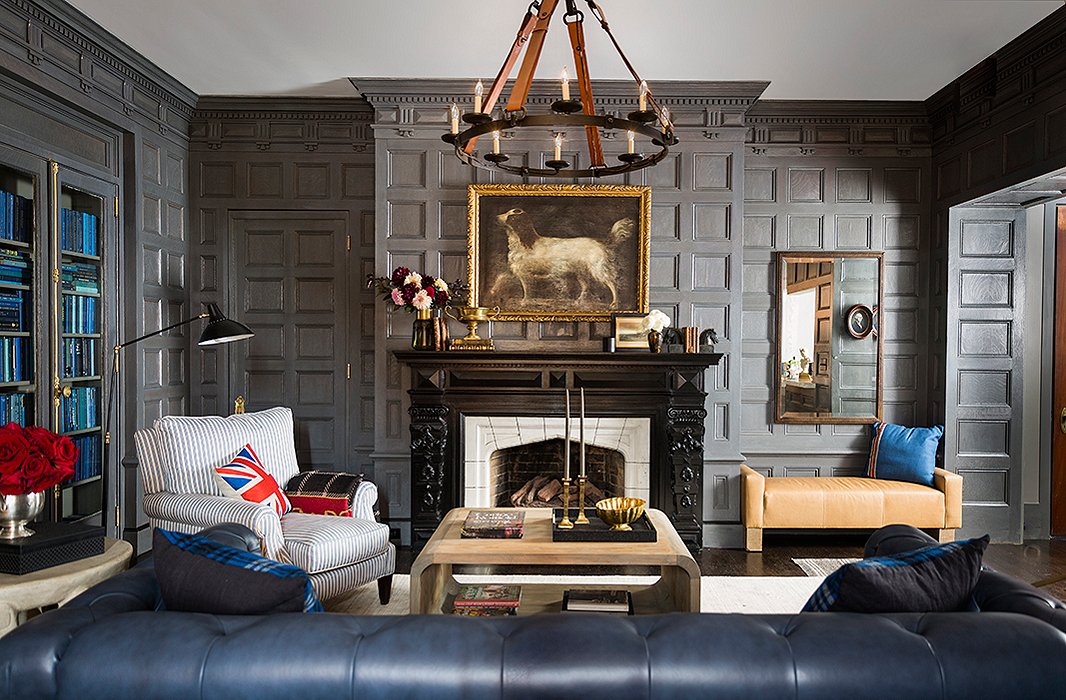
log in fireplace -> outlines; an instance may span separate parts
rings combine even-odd
[[[468,415],[497,416],[562,416],[564,412],[564,389],[585,390],[588,414],[599,416],[644,417],[651,419],[650,506],[665,511],[689,548],[702,547],[702,490],[705,410],[704,369],[718,363],[722,354],[472,352],[402,352],[395,353],[398,360],[410,367],[412,503],[412,535],[416,549],[427,541],[447,511],[461,504],[463,484],[463,417]]]

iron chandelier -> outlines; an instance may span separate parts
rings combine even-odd
[[[441,139],[454,146],[456,156],[466,164],[485,169],[497,169],[524,176],[577,178],[615,175],[653,166],[667,156],[670,147],[678,142],[670,118],[669,110],[656,102],[647,85],[625,55],[610,29],[602,8],[592,0],[584,1],[609,38],[636,83],[639,107],[624,118],[596,113],[586,54],[583,28],[584,13],[577,8],[578,0],[564,0],[566,9],[563,20],[567,27],[574,58],[580,99],[571,99],[569,77],[564,69],[561,78],[561,98],[551,103],[549,114],[528,114],[526,103],[551,19],[560,0],[534,0],[529,7],[510,51],[486,95],[480,80],[475,88],[473,110],[461,115],[457,105],[452,104],[449,114],[450,129]],[[553,157],[540,167],[508,164],[509,156],[500,150],[501,134],[521,129],[542,129],[553,135]],[[577,168],[562,158],[561,149],[565,129],[584,127],[589,157],[589,168]],[[607,165],[603,151],[600,130],[607,132],[623,129],[627,135],[627,151],[617,156],[619,164]],[[513,68],[524,48],[525,54],[506,106],[495,117],[493,111]],[[492,150],[480,156],[475,149],[477,140],[484,135],[492,139]],[[646,138],[657,150],[646,155],[637,148],[637,136]],[[460,119],[468,126],[460,130]]]

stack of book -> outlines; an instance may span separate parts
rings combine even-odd
[[[31,200],[5,191],[0,191],[0,238],[23,242],[29,242],[33,226],[33,206]]]
[[[67,338],[62,340],[63,368],[63,374],[64,378],[94,376],[98,375],[96,356],[96,339],[88,338]]]
[[[70,396],[62,398],[62,409],[63,431],[68,432],[91,428],[98,426],[97,414],[98,410],[98,387],[74,387]]]
[[[27,368],[32,363],[32,359],[27,352],[28,338],[16,337],[0,337],[0,382],[22,382],[28,379]]]
[[[27,256],[20,251],[8,248],[0,248],[0,282],[29,285],[31,276],[31,263]]]
[[[101,469],[100,438],[94,435],[73,438],[73,442],[78,449],[78,456],[74,466],[74,474],[70,481],[76,482],[101,475]]]
[[[73,263],[63,263],[61,277],[63,291],[68,291],[94,293],[99,293],[99,270],[95,264],[75,262]]]
[[[91,214],[64,208],[61,213],[61,248],[66,251],[90,255],[99,255],[97,244],[97,217]]]
[[[93,334],[98,332],[96,316],[97,298],[84,296],[70,295],[63,295],[63,333]]]
[[[521,538],[523,533],[524,517],[524,511],[515,509],[495,509],[491,510],[474,510],[467,515],[461,530],[461,538],[491,538],[495,539],[514,538]]]
[[[0,292],[0,330],[20,332],[24,331],[25,309],[23,291],[3,289]]]
[[[486,584],[484,585],[465,585],[461,586],[453,602],[453,615],[478,616],[486,617],[516,615],[520,604],[521,594],[521,585]]]
[[[596,612],[627,615],[633,614],[632,599],[629,591],[623,589],[615,590],[591,590],[569,590],[564,594],[563,611],[568,612]]]
[[[14,394],[6,394],[0,395],[0,424],[5,425],[12,422],[22,426],[26,426],[27,422],[25,394],[16,393]]]

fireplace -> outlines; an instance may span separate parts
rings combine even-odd
[[[488,505],[488,465],[493,449],[484,454],[485,440],[477,435],[489,427],[466,424],[469,417],[505,418],[515,422],[515,435],[521,433],[522,419],[557,420],[561,428],[537,440],[560,439],[565,390],[585,389],[587,415],[617,420],[644,419],[647,423],[646,458],[631,460],[637,466],[633,474],[646,474],[644,485],[630,488],[630,460],[626,457],[626,495],[637,495],[637,488],[647,488],[649,506],[667,514],[683,541],[694,550],[702,546],[702,529],[705,402],[704,371],[723,357],[714,353],[689,354],[538,352],[395,352],[397,359],[410,368],[411,504],[412,540],[417,549],[430,538],[448,510],[467,502],[467,473],[471,456],[481,449],[486,468],[472,485],[485,489],[478,502]],[[587,441],[604,448],[618,449],[589,437],[589,424],[585,425]]]
[[[511,496],[537,477],[550,477],[541,486],[551,489],[550,482],[562,476],[564,418],[509,416],[503,417],[465,416],[463,423],[465,438],[463,454],[464,470],[462,505],[470,507],[512,506]],[[587,417],[586,421],[587,471],[589,482],[607,497],[625,495],[649,500],[650,418]],[[578,474],[579,450],[577,423],[574,419],[571,442],[571,476]],[[561,498],[547,499],[549,505],[561,505]],[[576,487],[571,503],[576,504]]]

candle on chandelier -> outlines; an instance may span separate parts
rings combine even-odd
[[[647,108],[647,104],[648,86],[645,80],[641,80],[639,87],[639,104],[638,109],[644,112]]]
[[[629,155],[635,153],[635,133],[630,129],[627,133],[628,151]]]
[[[585,445],[585,434],[584,430],[585,418],[585,394],[583,386],[580,392],[580,416],[579,423],[580,445],[579,477],[586,477],[586,471],[585,454],[586,450]]]
[[[562,133],[557,133],[554,138],[554,160],[559,161],[561,158]]]
[[[565,102],[571,99],[570,95],[569,78],[567,68],[563,67],[561,75],[562,98]]]
[[[493,154],[500,154],[500,133],[498,130],[492,132],[493,148]]]
[[[483,91],[484,91],[482,80],[478,80],[475,86],[474,95],[474,112],[478,113],[482,112]]]
[[[665,107],[662,110],[660,118],[663,128],[663,132],[669,131],[671,127],[670,120],[670,110]]]
[[[450,108],[450,130],[452,134],[458,134],[459,130],[459,109],[457,105],[453,103]]]
[[[569,479],[570,473],[570,441],[571,423],[570,394],[569,389],[565,389],[565,396],[564,447],[564,479]]]

